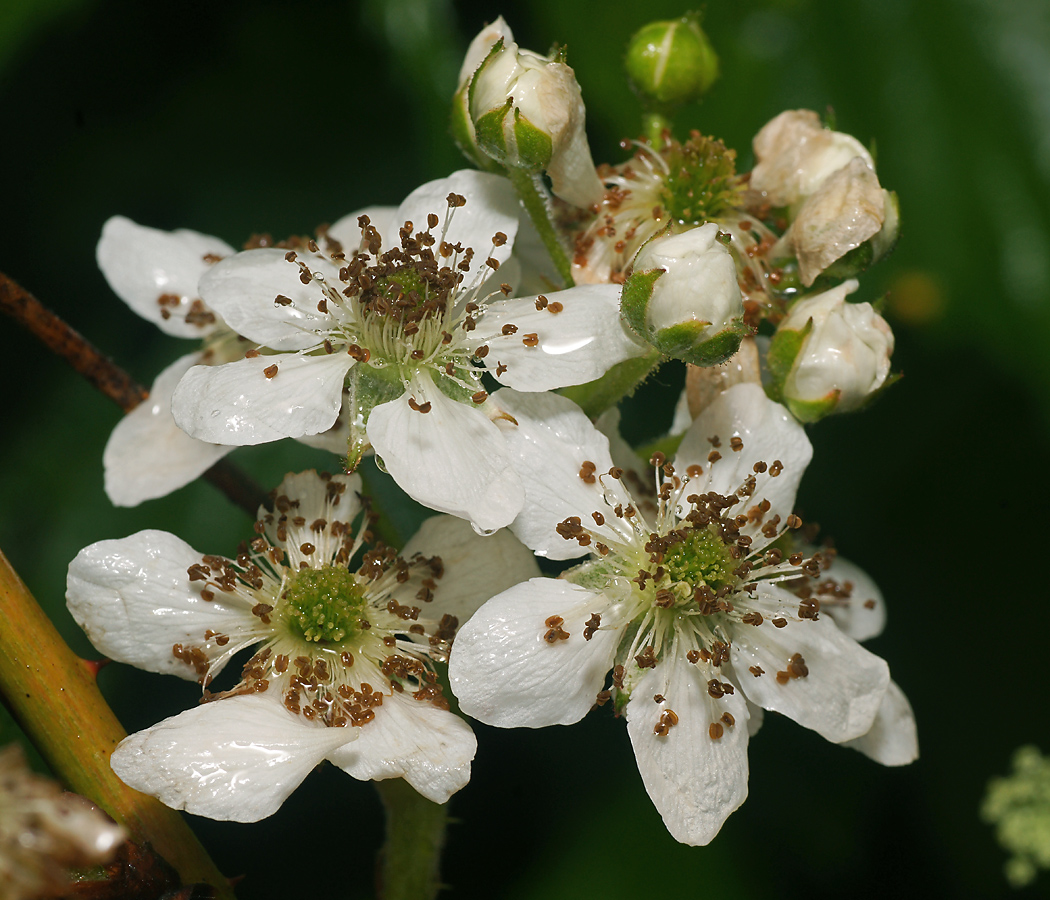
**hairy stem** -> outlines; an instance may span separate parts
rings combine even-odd
[[[185,884],[205,882],[214,886],[217,897],[232,900],[235,894],[179,813],[123,784],[109,768],[110,752],[127,735],[99,692],[94,675],[96,667],[73,654],[1,551],[0,556],[0,692],[15,718],[55,774],[71,790],[90,799],[129,831],[134,841],[148,843],[178,871]]]
[[[375,782],[383,802],[387,821],[386,831],[387,835],[378,872],[377,894],[381,900],[432,900],[440,890],[439,870],[440,856],[443,848],[447,821],[447,806],[434,803],[421,796],[403,779],[398,778]]]
[[[522,203],[539,234],[543,244],[563,281],[563,287],[568,288],[575,286],[571,271],[571,262],[551,221],[545,192],[540,190],[537,184],[537,176],[523,169],[511,167],[506,171]]]
[[[80,374],[102,393],[128,413],[149,397],[147,390],[64,321],[9,277],[0,272],[0,309],[20,323],[55,353],[65,359]],[[248,476],[227,460],[220,460],[202,476],[251,516],[255,516],[259,507],[266,499],[265,492]]]

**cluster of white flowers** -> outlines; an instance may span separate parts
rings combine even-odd
[[[869,151],[806,111],[783,112],[755,136],[755,169],[737,176],[734,153],[709,136],[642,142],[629,162],[595,168],[585,134],[582,94],[566,61],[521,50],[501,18],[471,44],[454,101],[453,133],[478,168],[424,184],[397,206],[364,208],[309,237],[235,250],[218,239],[188,231],[165,233],[116,217],[104,225],[98,264],[120,298],[169,333],[205,343],[158,375],[149,400],[117,426],[105,453],[106,489],[115,504],[133,505],[188,483],[236,446],[293,438],[338,453],[345,475],[289,474],[258,514],[254,535],[233,558],[201,554],[170,533],[149,531],[85,548],[69,567],[68,607],[99,650],[116,660],[201,682],[204,704],[127,738],[112,756],[119,777],[172,806],[215,818],[253,821],[273,813],[316,764],[326,759],[358,779],[404,778],[423,796],[442,803],[467,783],[477,741],[441,691],[441,666],[465,715],[503,728],[573,723],[597,705],[624,715],[645,786],[673,836],[689,844],[707,844],[747,794],[747,744],[769,709],[890,766],[918,755],[913,713],[884,662],[857,643],[882,631],[883,597],[865,574],[807,533],[793,506],[812,451],[803,423],[861,407],[890,380],[891,330],[870,304],[849,302],[859,272],[890,249],[897,233],[896,197],[880,188]],[[689,362],[688,385],[663,449],[640,461],[617,431],[615,403],[664,359]],[[436,512],[402,548],[384,545],[355,470],[367,452],[418,503]],[[236,654],[254,647],[235,686],[213,694],[213,681]],[[548,249],[570,248],[562,269],[536,258],[546,228]],[[523,184],[542,192],[548,177],[554,194],[519,198]],[[571,272],[579,287],[558,283],[558,271]]]

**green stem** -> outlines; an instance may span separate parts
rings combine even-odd
[[[0,692],[15,718],[54,773],[71,790],[90,799],[129,831],[134,841],[151,844],[154,850],[177,870],[185,884],[205,882],[213,886],[219,900],[234,900],[233,891],[179,813],[128,787],[116,777],[109,765],[110,752],[127,735],[97,688],[94,665],[74,655],[4,556],[0,551]]]
[[[563,287],[568,288],[575,286],[571,271],[571,262],[551,221],[545,192],[540,190],[537,183],[538,176],[523,169],[510,167],[506,170],[511,181],[541,238],[544,245],[563,281]]]
[[[440,890],[439,870],[440,856],[443,848],[447,821],[447,806],[434,803],[421,796],[405,780],[397,778],[375,782],[386,811],[386,841],[382,854],[378,877],[377,892],[380,900],[432,900]]]
[[[643,129],[654,151],[662,150],[665,142],[663,135],[671,130],[671,122],[663,113],[648,109],[643,115]]]
[[[620,362],[607,371],[602,377],[589,383],[562,388],[557,392],[578,404],[592,420],[596,419],[605,411],[633,392],[661,362],[662,356],[657,350],[650,350],[647,354]]]

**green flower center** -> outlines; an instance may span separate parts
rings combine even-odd
[[[360,622],[366,603],[363,587],[346,568],[334,566],[303,569],[294,575],[290,584],[281,595],[284,602],[282,609],[290,630],[308,642],[325,643],[340,643],[360,631]]]
[[[670,170],[665,182],[663,201],[672,218],[678,221],[697,224],[718,218],[737,202],[740,191],[735,170],[735,151],[726,148],[721,141],[693,133],[693,137],[683,145],[675,142],[665,151],[664,157]]]
[[[662,563],[672,582],[684,582],[695,588],[706,585],[713,590],[736,582],[737,578],[732,572],[741,564],[731,554],[732,545],[728,544],[710,527],[693,529],[685,539],[667,550]]]

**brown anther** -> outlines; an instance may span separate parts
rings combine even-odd
[[[432,405],[430,401],[427,401],[420,405],[414,398],[409,398],[408,403],[411,409],[424,414],[431,412]]]
[[[476,404],[483,404],[488,398],[488,392],[484,390],[480,390],[476,392],[471,396],[472,402]]]
[[[564,622],[563,618],[555,615],[547,618],[544,623],[548,629],[544,635],[544,640],[550,644],[554,644],[560,640],[567,640],[571,635],[561,627]]]
[[[709,727],[709,735],[712,740],[717,740],[721,739],[724,733],[724,729],[721,723],[717,722],[712,722]]]
[[[530,333],[524,335],[521,342],[527,347],[537,347],[539,343],[538,333]]]
[[[550,303],[546,306],[548,312],[555,314],[560,313],[564,308],[563,304],[559,301],[555,301]]]
[[[771,620],[773,625],[778,628],[782,628],[787,625],[787,621],[782,617],[777,617]]]
[[[737,437],[733,437],[730,441],[731,449],[735,452],[740,452],[743,448],[743,442],[741,438]]]
[[[271,379],[275,377],[278,373],[278,364],[273,364],[262,371],[267,379]]]

